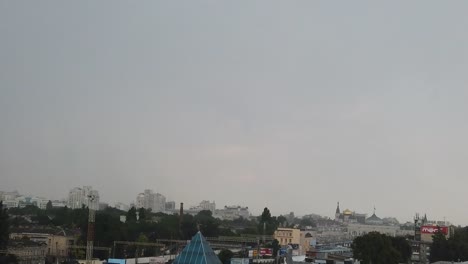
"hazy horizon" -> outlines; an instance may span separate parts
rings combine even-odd
[[[72,187],[90,185],[99,191],[102,201],[130,203],[143,189],[152,189],[177,202],[194,205],[203,200],[215,200],[218,207],[235,204],[248,206],[256,215],[266,206],[276,215],[292,211],[297,215],[315,213],[332,217],[338,200],[342,208],[371,215],[375,205],[379,217],[395,216],[401,221],[411,221],[417,212],[435,220],[446,220],[456,224],[468,225],[468,212],[464,211],[468,168],[468,103],[468,34],[467,2],[413,1],[374,2],[299,1],[295,2],[260,1],[249,2],[207,1],[186,2],[160,1],[125,2],[0,1],[0,189],[54,198],[64,198]]]

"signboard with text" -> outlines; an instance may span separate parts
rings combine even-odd
[[[261,248],[260,251],[260,255],[263,256],[272,256],[273,254],[273,252],[271,248]]]
[[[441,233],[442,231],[442,234],[447,235],[448,233],[448,227],[446,226],[421,226],[421,233],[424,234],[435,234],[439,232],[439,229]]]

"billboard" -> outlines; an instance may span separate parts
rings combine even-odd
[[[434,234],[439,232],[439,230],[443,233],[441,234],[447,235],[448,233],[448,227],[446,226],[421,226],[421,233],[424,234]]]
[[[271,257],[273,254],[273,250],[270,248],[261,248],[259,252],[257,249],[249,250],[249,256],[250,258],[254,258],[258,256],[264,256]]]
[[[273,250],[270,248],[261,248],[260,251],[260,255],[263,256],[272,256],[273,254]]]

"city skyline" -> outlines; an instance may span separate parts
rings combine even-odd
[[[143,193],[141,192],[137,194],[137,199],[130,201],[115,201],[99,200],[98,203],[117,208],[124,211],[126,211],[132,207],[150,209],[151,205],[138,204],[138,196],[147,192],[148,191],[152,194],[162,195],[164,198],[166,203],[175,203],[175,208],[169,211],[151,210],[155,212],[163,212],[168,213],[179,212],[180,208],[180,203],[184,203],[184,210],[187,211],[198,212],[198,211],[216,207],[216,200],[186,201],[179,201],[176,199],[167,199],[164,193],[155,192],[153,189],[146,189]],[[378,214],[382,218],[396,218],[400,224],[408,223],[413,221],[415,217],[427,217],[427,212],[416,212],[411,216],[407,218],[400,218],[390,215],[386,215],[377,213],[375,204],[371,212],[363,211],[350,210],[350,208],[355,209],[354,207],[344,207],[339,210],[351,212],[362,217],[369,217],[373,214]],[[280,216],[280,215],[288,217],[289,214],[293,213],[295,217],[301,218],[308,215],[318,215],[333,220],[337,220],[336,210],[333,210],[335,214],[322,213],[315,211],[299,212],[276,212],[274,208],[268,208],[273,216]],[[73,187],[69,192],[68,196],[59,198],[51,198],[44,196],[36,195],[29,193],[23,193],[19,192],[19,196],[27,196],[46,199],[52,201],[59,201],[65,203],[61,206],[70,206],[70,195],[75,189],[92,188],[92,186],[84,186],[82,187]],[[251,212],[251,216],[260,216],[262,213],[265,207],[262,207],[257,210],[254,208],[250,208]],[[429,216],[429,220],[436,221],[445,221],[450,224],[459,225],[458,223],[452,223],[449,218],[444,217],[440,219]],[[237,206],[249,208],[248,204],[233,203],[221,205],[221,209],[225,207]],[[18,192],[18,190],[14,190],[10,191],[0,190],[0,193],[11,193]],[[126,209],[118,208],[123,206],[129,207]],[[94,190],[99,197],[99,190]],[[216,211],[210,209],[213,213]]]
[[[259,2],[249,3],[227,2],[147,2],[132,4],[123,1],[84,3],[45,1],[38,2],[0,1],[0,188],[56,198],[65,197],[70,187],[90,185],[97,189],[103,201],[128,202],[143,190],[150,188],[165,194],[169,200],[182,201],[190,205],[206,199],[215,200],[218,205],[245,204],[256,214],[267,206],[276,215],[292,211],[299,215],[313,212],[333,217],[336,202],[354,211],[372,213],[375,204],[379,216],[411,220],[415,213],[426,213],[434,219],[446,218],[455,224],[468,225],[468,212],[464,211],[468,169],[468,126],[465,120],[468,113],[468,76],[465,72],[468,67],[467,2],[397,1],[382,3],[363,1],[345,3],[319,2]]]

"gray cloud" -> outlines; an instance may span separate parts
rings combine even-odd
[[[276,214],[294,211],[298,214],[314,212],[332,216],[337,201],[353,210],[370,213],[375,204],[380,216],[393,216],[410,221],[415,212],[427,213],[430,218],[446,219],[466,225],[467,214],[463,211],[468,157],[466,89],[467,49],[465,3],[428,1],[379,3],[365,1],[348,3],[314,2],[277,3],[259,1],[254,3],[214,2],[181,3],[145,2],[134,4],[123,2],[61,2],[55,1],[27,2],[0,2],[0,161],[1,189],[13,189],[54,198],[64,197],[71,187],[91,184],[100,191],[103,200],[129,202],[143,189],[152,188],[179,202],[194,204],[203,199],[215,199],[218,205],[241,204],[250,206],[256,214],[266,205]]]

